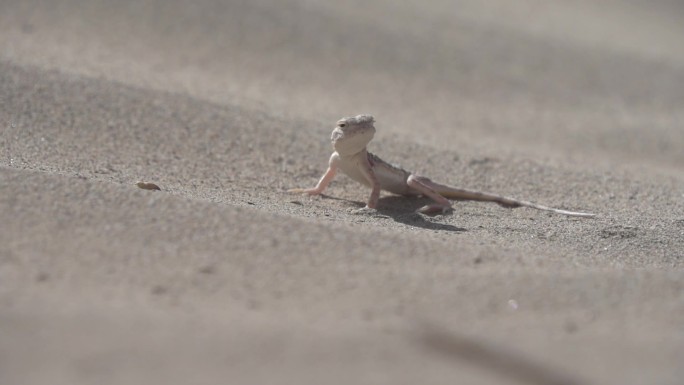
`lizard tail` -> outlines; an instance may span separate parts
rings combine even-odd
[[[456,200],[465,200],[489,202],[493,202],[507,208],[524,207],[528,207],[540,210],[547,211],[569,216],[582,217],[594,217],[597,215],[592,213],[578,212],[558,209],[537,204],[532,202],[520,200],[508,197],[487,193],[463,189],[458,189],[450,187],[446,189],[439,189],[437,192],[446,198]]]

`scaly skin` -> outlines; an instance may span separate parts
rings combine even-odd
[[[452,203],[447,199],[484,201],[496,203],[504,207],[512,208],[523,206],[570,216],[585,217],[594,217],[595,214],[570,211],[548,207],[525,201],[493,194],[463,189],[436,183],[425,177],[417,175],[384,161],[377,156],[367,151],[366,147],[375,134],[374,119],[370,114],[340,119],[332,133],[331,140],[335,152],[331,155],[328,168],[315,187],[306,189],[293,189],[288,191],[294,193],[302,193],[317,195],[322,193],[334,178],[339,169],[354,180],[371,188],[371,193],[365,210],[376,209],[381,189],[396,194],[410,196],[423,195],[431,198],[435,203],[423,207],[417,211],[427,214],[444,213],[452,211]]]

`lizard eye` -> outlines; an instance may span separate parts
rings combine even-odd
[[[338,126],[340,127],[344,127],[347,125],[344,123],[339,123]]]

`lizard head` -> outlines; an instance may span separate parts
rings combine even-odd
[[[331,139],[334,149],[339,155],[344,156],[353,155],[363,150],[366,146],[373,138],[375,131],[373,115],[358,115],[357,116],[344,118],[338,121],[336,126],[332,133]]]

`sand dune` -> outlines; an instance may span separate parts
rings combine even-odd
[[[152,383],[436,383],[677,384],[683,376],[684,326],[684,154],[684,58],[680,45],[682,7],[676,2],[516,2],[402,2],[325,4],[314,1],[149,1],[93,2],[23,0],[0,5],[0,220],[0,382],[9,384]],[[369,191],[340,176],[323,199],[285,194],[286,188],[312,186],[323,172],[330,152],[329,131],[338,117],[373,112],[379,129],[371,149],[386,159],[450,184],[506,194],[557,207],[598,212],[596,220],[574,219],[533,211],[463,201],[452,216],[424,217],[413,212],[426,201],[383,195],[378,216],[356,215]],[[158,184],[162,191],[145,191],[134,186],[140,180]]]

